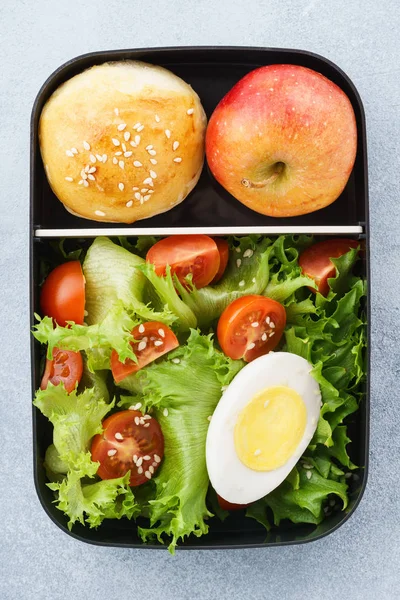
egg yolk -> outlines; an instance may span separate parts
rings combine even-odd
[[[297,392],[287,386],[274,386],[258,392],[239,414],[234,431],[234,442],[236,452],[241,462],[251,469],[258,471],[271,471],[284,465],[294,453],[302,438],[306,427],[307,417],[307,410],[302,398]]]

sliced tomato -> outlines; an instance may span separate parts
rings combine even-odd
[[[91,448],[92,460],[100,463],[97,473],[102,479],[112,479],[124,476],[130,469],[130,486],[136,486],[141,485],[152,478],[160,464],[164,454],[164,438],[160,427],[157,421],[149,415],[143,415],[140,411],[132,410],[126,410],[115,413],[103,421],[103,433],[93,437]]]
[[[158,276],[166,274],[166,266],[169,265],[171,269],[171,273],[175,273],[182,284],[186,285],[185,279],[187,275],[192,274],[192,282],[198,289],[207,285],[213,280],[217,273],[220,265],[220,256],[216,242],[208,236],[204,235],[178,235],[165,238],[153,245],[147,253],[146,260],[155,265],[155,270]]]
[[[161,356],[169,352],[180,345],[178,340],[169,327],[162,323],[154,321],[145,323],[137,326],[131,332],[135,341],[130,343],[137,358],[138,362],[128,359],[124,362],[120,361],[117,352],[113,350],[111,356],[111,369],[115,382],[118,383],[129,375],[138,371],[143,367]]]
[[[58,385],[62,382],[64,384],[65,390],[69,393],[74,390],[76,386],[81,380],[83,369],[83,361],[80,352],[76,352],[54,348],[52,360],[46,359],[46,365],[40,387],[42,390],[46,389],[49,381],[54,385]]]
[[[219,495],[217,494],[218,503],[222,510],[233,511],[241,510],[248,507],[250,505],[248,504],[237,504],[231,503],[227,501]]]
[[[286,324],[286,313],[284,307],[278,302],[263,296],[255,295],[248,295],[233,301],[223,312],[219,320],[217,328],[217,335],[219,343],[224,353],[232,359],[239,359],[243,358],[246,362],[250,362],[256,358],[267,353],[275,348],[279,342]]]
[[[217,283],[222,277],[224,273],[228,263],[229,257],[229,245],[227,241],[222,238],[213,238],[216,244],[219,252],[220,258],[220,263],[219,268],[215,276],[211,282],[211,284]]]
[[[47,277],[42,287],[40,301],[42,314],[53,318],[60,326],[66,326],[68,321],[73,321],[77,324],[83,324],[84,318],[85,294],[85,281],[80,262],[78,261],[70,261],[56,267]]]
[[[361,243],[351,239],[329,239],[315,244],[306,249],[299,257],[299,264],[304,274],[313,279],[316,283],[318,287],[318,291],[325,296],[329,293],[330,288],[328,282],[329,278],[335,277],[336,271],[335,267],[330,258],[338,258],[349,251],[352,248],[357,248]],[[309,288],[314,292],[317,292],[314,288]]]

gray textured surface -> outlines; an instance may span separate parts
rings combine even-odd
[[[287,599],[398,598],[400,593],[400,529],[399,512],[400,422],[399,276],[400,270],[399,151],[400,147],[398,37],[400,25],[398,0],[342,0],[338,1],[260,0],[241,4],[232,0],[109,1],[68,2],[3,0],[0,4],[0,105],[1,133],[0,158],[1,180],[0,207],[1,323],[1,438],[2,444],[0,502],[1,509],[0,592],[1,599],[88,599],[104,597],[168,599],[173,598]],[[31,462],[31,429],[28,339],[28,240],[29,120],[33,99],[45,78],[64,61],[81,53],[101,49],[194,44],[251,45],[302,48],[325,55],[343,68],[356,84],[364,102],[367,118],[371,208],[372,272],[372,412],[371,467],[366,495],[353,517],[334,534],[324,540],[303,546],[261,550],[179,552],[174,559],[164,552],[119,550],[93,547],[77,542],[57,529],[45,515],[33,489]]]

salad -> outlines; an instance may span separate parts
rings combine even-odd
[[[358,241],[343,239],[319,241],[308,235],[269,237],[257,235],[214,239],[202,234],[166,237],[96,238],[87,249],[65,251],[63,242],[53,243],[54,261],[42,260],[41,311],[32,333],[43,346],[43,377],[33,403],[53,424],[53,442],[46,451],[44,464],[57,507],[67,516],[70,530],[76,522],[97,528],[106,519],[139,519],[138,533],[142,540],[167,543],[170,551],[189,536],[205,536],[213,519],[227,519],[232,511],[240,510],[270,530],[283,520],[318,525],[337,506],[344,511],[348,502],[348,481],[355,466],[348,455],[348,417],[356,412],[364,394],[365,363],[365,282],[357,272],[361,249]]]

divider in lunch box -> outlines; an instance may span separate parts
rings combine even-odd
[[[362,233],[365,224],[367,209],[367,169],[365,119],[362,104],[357,91],[350,79],[335,65],[323,57],[305,51],[267,48],[202,47],[198,48],[167,48],[102,52],[85,55],[69,61],[49,77],[38,94],[32,114],[31,131],[31,224],[34,235],[40,237],[57,236],[74,237],[78,235],[93,236],[101,234],[112,235],[135,235],[148,233],[164,235],[175,233],[183,227],[187,233],[199,232],[213,234],[254,232],[261,233],[314,233],[344,235]],[[302,216],[277,219],[259,214],[249,209],[236,200],[215,181],[209,172],[206,163],[199,183],[184,202],[167,212],[130,225],[103,223],[83,219],[70,214],[56,198],[47,181],[40,154],[38,138],[38,124],[41,110],[53,91],[63,82],[89,67],[103,62],[128,59],[145,61],[166,67],[190,83],[200,97],[208,118],[219,101],[238,80],[249,71],[263,65],[278,63],[289,63],[302,65],[320,72],[341,87],[351,100],[355,112],[358,132],[358,150],[354,168],[346,187],[340,197],[331,205],[321,210]]]

